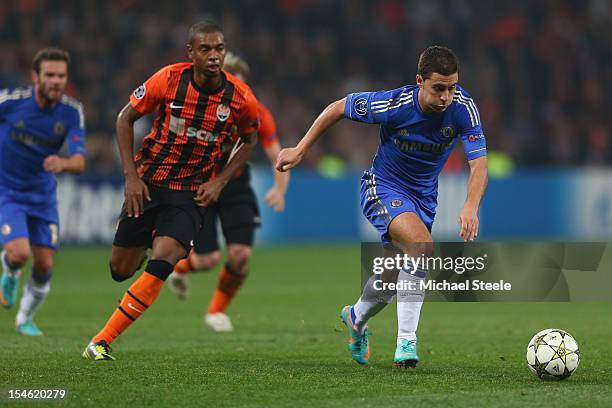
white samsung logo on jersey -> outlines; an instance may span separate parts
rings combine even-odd
[[[169,130],[177,135],[185,135],[188,137],[193,137],[199,140],[209,142],[213,142],[217,141],[219,137],[219,133],[215,133],[202,129],[198,129],[194,127],[186,127],[186,119],[180,118],[170,115]]]
[[[213,142],[217,141],[219,135],[202,129],[197,129],[193,127],[188,127],[186,133],[187,137],[194,137],[200,140],[208,142]]]

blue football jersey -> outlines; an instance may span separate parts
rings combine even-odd
[[[377,180],[395,188],[410,192],[413,196],[431,202],[431,208],[435,209],[439,174],[458,140],[461,139],[467,159],[472,160],[486,155],[486,143],[477,106],[465,90],[457,86],[453,101],[445,111],[423,114],[418,101],[419,86],[410,85],[389,91],[351,93],[346,97],[345,116],[350,119],[361,122],[380,125],[380,144],[371,169]]]
[[[33,88],[11,90],[0,90],[0,194],[19,194],[20,200],[36,202],[47,200],[55,194],[56,181],[53,174],[44,170],[43,163],[47,156],[57,154],[67,139],[69,155],[85,154],[85,129],[83,109],[81,104],[73,98],[64,95],[59,102],[51,107],[43,109],[36,102]]]

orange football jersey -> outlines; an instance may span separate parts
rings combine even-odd
[[[152,76],[130,96],[131,106],[142,114],[158,111],[151,131],[144,139],[141,148],[136,155],[135,160],[139,174],[145,182],[175,190],[197,190],[198,186],[214,176],[214,172],[223,156],[222,143],[236,132],[241,137],[257,132],[259,128],[259,104],[251,90],[246,84],[227,72],[222,71],[222,83],[218,89],[210,91],[201,88],[193,80],[193,63],[179,63],[164,67]]]

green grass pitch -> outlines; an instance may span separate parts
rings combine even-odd
[[[0,310],[0,389],[66,388],[69,392],[65,404],[77,406],[145,406],[260,407],[281,406],[320,407],[374,406],[449,407],[495,406],[500,407],[529,406],[612,406],[612,354],[610,350],[612,303],[425,303],[418,334],[421,363],[414,371],[392,367],[396,327],[394,305],[371,321],[373,355],[370,366],[361,367],[352,361],[346,349],[346,336],[338,316],[342,306],[354,302],[359,294],[359,245],[262,248],[255,249],[249,279],[229,311],[236,332],[220,334],[203,329],[202,315],[216,282],[218,271],[191,276],[191,296],[182,302],[165,288],[155,304],[112,345],[117,362],[85,362],[80,355],[88,341],[106,321],[131,281],[119,284],[111,280],[106,263],[110,248],[63,248],[57,256],[51,295],[37,317],[37,322],[46,335],[42,338],[18,337],[13,326],[15,310]],[[560,382],[542,382],[529,372],[525,362],[526,345],[533,334],[549,326],[567,330],[578,340],[582,354],[580,367],[570,379]]]

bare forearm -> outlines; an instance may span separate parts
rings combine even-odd
[[[137,175],[136,167],[134,161],[134,136],[133,125],[136,119],[132,118],[127,110],[127,105],[119,114],[116,122],[117,142],[122,163],[124,176],[132,176]]]
[[[298,148],[302,154],[306,153],[322,134],[344,117],[344,110],[346,98],[341,99],[328,105],[316,119],[306,134],[295,148]]]
[[[481,200],[484,195],[488,181],[487,166],[486,158],[481,158],[477,164],[470,167],[470,175],[468,181],[468,190],[465,205],[478,209],[480,205]]]
[[[288,187],[290,176],[290,172],[281,172],[275,169],[275,164],[281,149],[279,143],[275,143],[264,149],[267,156],[270,161],[274,173],[275,183],[276,188],[282,193],[284,194]]]
[[[62,171],[77,174],[82,173],[85,169],[86,165],[86,161],[84,156],[80,154],[76,154],[72,156],[64,159],[64,167]]]
[[[275,181],[275,185],[280,192],[284,194],[287,190],[289,182],[290,177],[290,173],[288,172],[280,172],[276,170],[273,165]]]
[[[257,142],[257,135],[252,133],[247,139],[249,141],[244,143],[230,160],[225,167],[222,172],[218,174],[217,178],[225,184],[227,184],[234,174],[245,165],[251,154]]]

